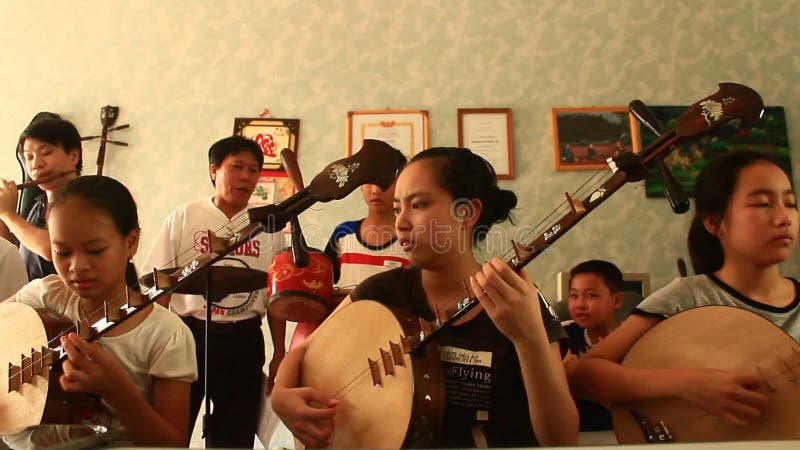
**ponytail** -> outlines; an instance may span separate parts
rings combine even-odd
[[[695,274],[710,274],[721,269],[724,263],[724,254],[722,246],[718,238],[708,231],[699,216],[695,216],[692,221],[687,239],[690,259]]]

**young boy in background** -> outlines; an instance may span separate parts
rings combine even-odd
[[[586,351],[609,334],[618,324],[614,316],[615,312],[622,304],[623,295],[622,291],[623,277],[621,271],[612,263],[601,260],[590,260],[578,264],[570,270],[570,289],[568,307],[572,320],[562,323],[570,338],[568,349],[562,348],[562,352],[566,355],[567,351],[576,356]]]
[[[408,265],[409,261],[399,244],[395,228],[395,215],[393,207],[394,184],[385,190],[374,184],[366,184],[360,187],[363,198],[368,208],[367,216],[359,220],[348,221],[340,224],[335,228],[325,249],[325,253],[332,261],[334,268],[334,283],[341,288],[349,289],[354,287],[366,278],[384,271]]]
[[[623,278],[621,271],[612,263],[601,260],[590,260],[578,264],[570,270],[570,287],[568,307],[572,320],[561,322],[569,337],[568,345],[563,340],[561,344],[562,356],[567,361],[574,358],[587,351],[610,333],[618,324],[615,318],[615,312],[622,304],[623,296],[622,292]],[[613,429],[610,412],[601,405],[576,398],[580,419],[580,431],[596,431]]]

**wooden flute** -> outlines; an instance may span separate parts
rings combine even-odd
[[[76,173],[78,170],[69,170],[55,173],[51,175],[35,180],[24,182],[17,185],[17,189],[23,189],[28,188],[47,182],[66,176],[72,173]]]

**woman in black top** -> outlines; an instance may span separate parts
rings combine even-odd
[[[413,265],[409,268],[388,271],[365,280],[353,293],[353,300],[369,298],[390,306],[400,306],[428,320],[434,319],[434,310],[443,310],[464,296],[463,281],[467,280],[481,304],[435,339],[445,373],[446,403],[441,446],[468,447],[485,437],[489,446],[565,445],[577,443],[578,416],[567,385],[557,340],[565,336],[560,326],[541,306],[534,287],[524,272],[517,274],[497,257],[482,265],[476,261],[472,247],[485,237],[492,224],[508,219],[510,211],[516,204],[516,197],[512,192],[498,188],[494,172],[488,162],[464,148],[433,148],[420,153],[403,169],[396,182],[394,204],[398,240]],[[282,364],[272,396],[273,408],[297,437],[308,446],[325,446],[330,442],[337,402],[310,388],[296,388],[305,347],[301,346],[289,353]]]

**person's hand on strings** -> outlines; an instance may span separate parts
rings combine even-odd
[[[62,387],[66,392],[83,392],[105,397],[112,393],[122,383],[131,383],[130,379],[116,358],[105,350],[96,342],[88,343],[74,332],[61,337],[61,343],[68,357],[62,364],[63,374],[59,380]]]

